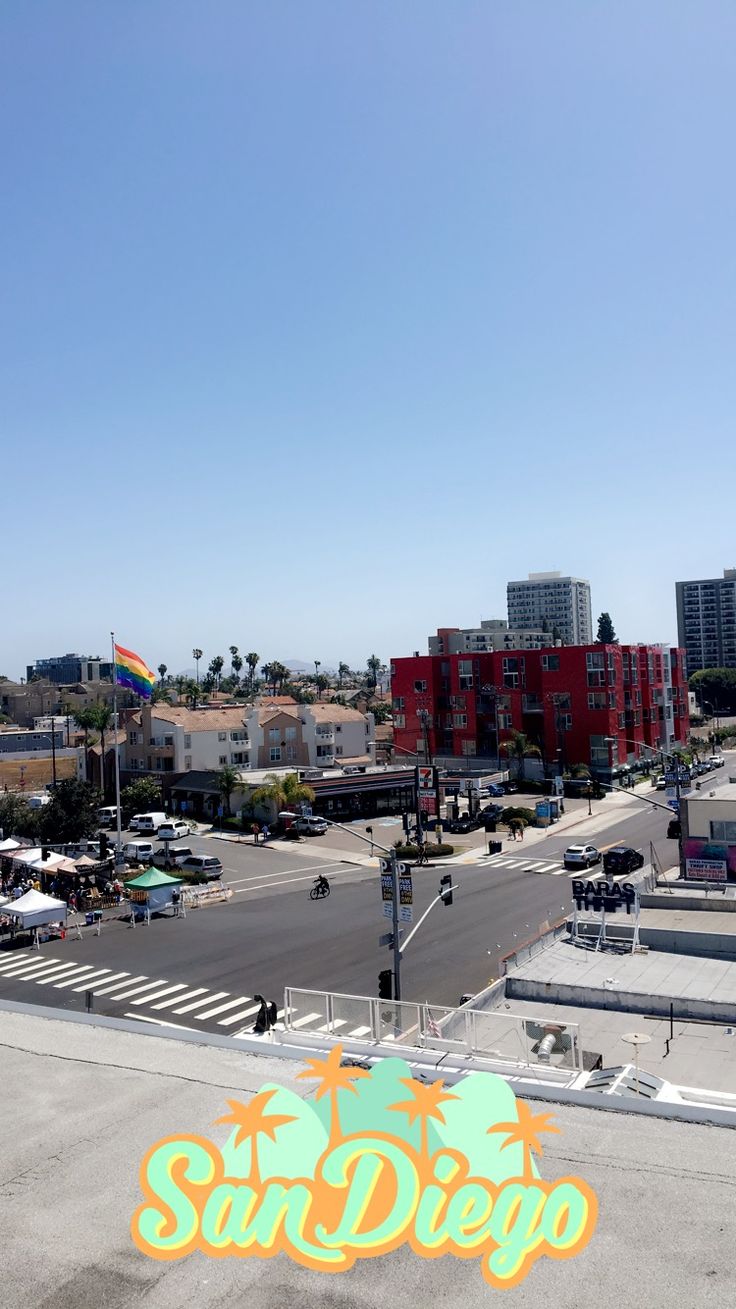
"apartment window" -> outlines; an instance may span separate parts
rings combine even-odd
[[[606,708],[606,695],[605,691],[588,691],[588,708],[591,710],[602,710]]]
[[[473,682],[472,661],[468,660],[460,660],[458,663],[459,685],[460,691],[472,690]]]
[[[187,749],[191,748],[192,741],[191,734],[184,734],[184,748]]]
[[[233,742],[243,742],[248,739],[247,732],[240,730],[236,730],[230,732],[230,740]]]
[[[393,716],[394,726],[400,729],[404,729],[406,724],[405,721],[405,716],[403,713],[399,714],[395,713]]]
[[[185,771],[191,770],[192,766],[192,755],[186,755],[184,761]]]
[[[393,697],[392,704],[392,708],[397,711],[403,711],[405,707],[405,697]]]
[[[542,667],[543,671],[559,671],[560,665],[560,659],[558,655],[542,655]]]
[[[168,735],[164,737],[164,746],[169,747],[173,747],[173,735]]]
[[[296,740],[296,726],[290,726],[286,728],[285,734],[285,738],[287,742]]]
[[[281,758],[281,747],[271,747],[269,753],[269,758],[271,763],[280,762]],[[318,747],[317,753],[319,756],[320,747]]]
[[[617,698],[616,691],[609,690],[608,695],[608,705],[609,709],[616,709],[617,705]]]
[[[605,685],[605,671],[602,669],[591,669],[589,668],[587,672],[587,685],[589,688],[602,687]]]
[[[476,742],[473,740],[464,740],[462,743],[462,753],[466,756],[476,756]]]
[[[280,742],[280,728],[269,728],[269,744],[275,744]]]
[[[604,652],[586,652],[586,668],[589,670],[604,668]]]
[[[288,745],[286,748],[286,755],[287,761],[292,762],[296,759],[296,747],[293,745]]]
[[[568,731],[572,729],[572,714],[568,713],[559,714],[559,726],[562,731]]]
[[[137,771],[139,766],[139,761],[136,757],[136,759],[130,759],[130,765],[131,771]]]
[[[134,745],[139,745],[139,736],[138,732],[129,732],[128,738],[129,744]]]
[[[467,727],[467,714],[456,713],[453,717],[453,726],[457,729],[463,729]]]
[[[227,737],[227,733],[223,731],[224,732],[218,732],[218,742],[226,741]]]
[[[415,693],[421,693],[426,692],[427,688],[426,680],[414,680],[414,689]]]
[[[249,766],[249,753],[242,751],[238,751],[231,754],[231,763],[235,765],[242,765]]]
[[[227,755],[219,755],[219,766],[223,766],[227,765],[228,761]]]
[[[335,753],[338,757],[339,756],[343,754],[343,747],[340,745],[335,747]]]

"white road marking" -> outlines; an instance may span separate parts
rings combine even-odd
[[[183,1031],[192,1031],[194,1030],[183,1025],[177,1024],[154,1018],[138,1013],[132,1013],[128,1012],[123,1016],[139,1022],[146,1022],[168,1028],[173,1028]]]
[[[196,1015],[198,1021],[204,1020],[226,1011],[240,1005],[247,1005],[249,1001],[248,997],[240,996],[221,1005],[218,1005],[214,1008],[205,1010],[205,1011]]]
[[[324,1015],[321,1013],[315,1012],[306,1015],[289,1024],[289,1029],[293,1028],[298,1029],[312,1022],[316,1019],[321,1019]]]
[[[0,962],[0,973],[27,965],[27,964],[32,961],[37,963],[41,961],[35,953],[32,957],[27,951],[14,953],[12,956],[3,956]]]
[[[113,981],[99,988],[93,988],[96,995],[111,994],[117,990],[136,983],[146,980],[146,975],[139,975],[133,978],[130,974],[123,972],[118,975],[124,981]]]
[[[95,970],[92,966],[85,966],[84,973],[84,978],[85,990],[88,982],[95,978],[101,978],[101,975],[109,976],[110,969]],[[75,982],[81,980],[82,974],[76,977],[66,978],[63,981],[54,983],[54,989],[63,989],[70,986],[73,986]]]
[[[234,886],[238,886],[250,882],[256,881],[265,876],[271,878],[282,878],[289,874],[304,871],[304,864],[299,868],[287,869],[280,872],[266,873],[261,873],[252,877],[240,878],[234,881],[229,880],[227,885]],[[340,861],[335,860],[329,863],[319,864],[311,866],[312,871],[318,871],[331,868],[338,869],[343,866]]]
[[[334,1020],[323,1025],[316,1029],[319,1032],[328,1032],[347,1025],[347,1020],[337,1019],[339,1020]]]
[[[237,1011],[235,1014],[223,1019],[218,1020],[218,1025],[227,1026],[233,1025],[237,1022],[258,1012],[261,1006],[260,1002],[243,1010]]]
[[[174,1013],[178,1014],[183,1013],[187,1013],[214,1001],[225,997],[229,993],[223,992],[206,995],[204,999],[201,999],[185,1005],[183,1007],[174,1009]]]
[[[364,1036],[371,1032],[371,1028],[367,1026],[361,1026],[347,1033],[348,1037],[355,1038],[359,1038]]]
[[[38,985],[44,985],[56,980],[67,974],[71,975],[72,970],[76,975],[78,980],[85,966],[80,969],[79,963],[68,963],[59,966],[54,970],[44,974],[42,977],[32,978]]]
[[[121,1000],[141,993],[145,991],[150,991],[162,985],[162,978],[155,981],[149,981],[141,985],[130,987],[125,983],[124,989],[114,996],[115,1001]]]
[[[159,991],[154,992],[153,994],[148,994],[141,998],[132,1001],[133,1005],[148,1004],[153,1000],[158,999],[162,996],[176,992],[187,991],[187,984],[176,984],[170,985]]]
[[[93,988],[88,988],[86,983],[80,986],[72,988],[77,991],[92,989],[95,995],[100,994],[107,990],[111,989],[111,984],[130,976],[127,972],[122,972],[108,975],[105,981],[105,986],[98,991],[96,982]]]
[[[272,882],[270,883],[264,883],[250,887],[236,888],[234,893],[237,894],[259,889],[268,889],[276,884]],[[310,873],[304,877],[281,879],[277,885],[282,885],[299,882],[310,881],[314,881]],[[338,868],[331,873],[332,878],[338,877]],[[340,868],[339,872],[348,871],[348,869]],[[351,865],[350,868],[356,867]]]
[[[58,960],[42,959],[37,959],[32,962],[27,959],[22,964],[16,963],[15,968],[6,970],[3,976],[21,976],[25,974],[31,975],[32,973],[39,972],[57,966]]]
[[[154,1010],[164,1009],[176,1005],[182,1001],[191,999],[195,996],[200,995],[204,995],[207,989],[201,987],[190,990],[183,995],[179,994],[169,999],[160,1002],[152,1006]]]

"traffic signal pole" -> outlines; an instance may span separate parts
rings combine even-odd
[[[394,982],[394,997],[396,1001],[401,1001],[401,956],[399,914],[399,886],[398,863],[395,849],[392,849],[389,856],[392,880],[392,943]]]

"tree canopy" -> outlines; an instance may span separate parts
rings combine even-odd
[[[597,643],[612,644],[617,642],[617,638],[612,620],[610,614],[605,611],[600,614],[598,621],[598,626],[596,640]]]

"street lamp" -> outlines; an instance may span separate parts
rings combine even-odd
[[[592,785],[590,781],[588,781],[585,792],[586,796],[588,800],[588,816],[591,816],[592,812],[591,802],[592,792]]]

